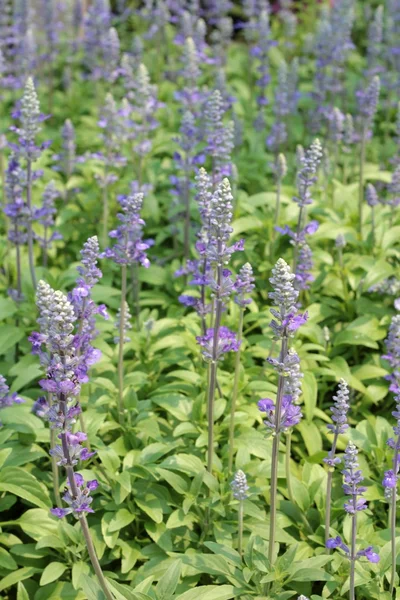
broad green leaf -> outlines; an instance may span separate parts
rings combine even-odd
[[[9,552],[5,549],[1,547],[0,548],[0,568],[10,570],[14,570],[18,569],[18,566],[14,559]]]
[[[43,586],[53,582],[60,578],[67,568],[66,564],[55,561],[48,564],[45,568],[41,576],[40,581],[40,585]]]
[[[39,483],[35,477],[28,472],[18,467],[4,467],[0,473],[0,491],[9,492],[16,495],[33,504],[42,508],[49,508],[53,505],[46,489]]]
[[[165,573],[160,579],[156,587],[157,596],[159,600],[170,600],[175,592],[177,586],[179,582],[181,571],[181,560],[175,560]]]
[[[25,337],[25,333],[23,329],[10,325],[2,325],[0,328],[0,355],[4,354],[11,348]]]
[[[58,522],[55,517],[51,516],[48,509],[47,510],[41,509],[30,509],[23,513],[23,514],[16,522],[26,534],[36,540],[40,540],[47,535],[56,535],[58,528]]]
[[[114,513],[108,524],[108,532],[113,533],[120,530],[128,525],[135,519],[135,514],[130,513],[127,509],[123,508]]]
[[[96,579],[87,575],[83,574],[81,576],[81,586],[87,597],[87,600],[107,600],[105,595]]]
[[[29,600],[29,596],[27,591],[23,583],[21,582],[19,582],[17,588],[17,600]]]
[[[242,591],[230,585],[210,585],[206,586],[199,586],[177,596],[175,600],[229,600],[241,595]]]
[[[24,567],[17,570],[4,577],[0,580],[0,592],[13,586],[19,582],[29,578],[39,572],[39,569],[32,567]]]

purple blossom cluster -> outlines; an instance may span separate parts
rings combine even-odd
[[[350,441],[347,446],[345,451],[344,462],[345,467],[342,472],[344,476],[344,481],[343,485],[344,493],[351,498],[344,503],[345,511],[355,519],[356,513],[367,509],[366,501],[362,494],[366,491],[366,487],[361,485],[363,478],[360,470],[357,456],[358,451],[355,445]],[[378,554],[374,552],[372,546],[366,548],[355,553],[355,536],[352,537],[352,548],[350,549],[342,540],[340,536],[328,539],[326,545],[328,549],[340,548],[351,561],[354,562],[361,557],[365,557],[369,562],[374,563],[379,562],[380,558]]]
[[[151,265],[146,252],[152,245],[152,240],[143,240],[143,228],[145,223],[140,216],[140,212],[143,202],[143,194],[139,192],[129,196],[119,196],[118,200],[122,210],[117,216],[121,224],[118,228],[110,232],[109,236],[117,241],[112,248],[107,248],[101,255],[102,258],[110,258],[118,264],[123,265],[138,263],[147,268]]]
[[[58,438],[60,442],[49,452],[56,458],[57,464],[65,467],[70,488],[70,496],[66,492],[67,500],[77,517],[81,513],[90,512],[89,507],[88,493],[84,491],[75,479],[74,467],[78,462],[90,459],[95,454],[82,445],[87,439],[85,432],[73,431],[73,426],[81,410],[78,399],[81,384],[87,381],[87,366],[79,353],[80,334],[73,334],[77,319],[73,305],[67,297],[59,291],[55,291],[45,282],[39,281],[37,291],[37,304],[40,315],[38,319],[40,333],[33,333],[30,337],[34,354],[38,354],[42,365],[46,368],[47,378],[40,380],[39,384],[48,395],[48,409],[41,398],[35,408],[48,418],[51,428],[58,430]],[[72,511],[68,509],[55,508],[51,512],[61,518]]]
[[[238,501],[242,502],[248,498],[248,493],[249,487],[247,481],[246,475],[242,470],[238,470],[235,474],[233,479],[230,485],[232,490],[233,496]]]
[[[345,380],[341,379],[339,383],[339,387],[337,395],[333,396],[334,403],[331,408],[332,418],[333,424],[328,424],[327,428],[334,436],[331,449],[324,461],[330,468],[334,469],[337,464],[340,464],[341,459],[335,456],[337,444],[338,436],[345,433],[349,427],[347,420],[347,414],[350,407],[349,402],[349,392],[347,383]]]
[[[274,338],[281,341],[281,351],[278,359],[272,358],[266,359],[274,368],[282,382],[281,396],[279,400],[279,412],[276,414],[276,405],[269,397],[258,401],[258,409],[267,416],[264,422],[270,432],[277,434],[298,424],[302,417],[301,408],[297,405],[301,392],[301,380],[303,376],[300,369],[300,361],[296,351],[287,348],[288,339],[294,335],[298,328],[307,321],[307,313],[301,314],[297,310],[296,305],[299,292],[294,286],[295,275],[291,271],[284,259],[279,259],[272,272],[272,276],[270,280],[273,290],[269,295],[277,308],[270,309],[274,318],[270,324],[274,334]]]
[[[9,387],[4,376],[0,374],[0,409],[12,406],[14,404],[20,404],[25,401],[15,392],[11,392]],[[2,425],[1,420],[0,422],[0,428]]]

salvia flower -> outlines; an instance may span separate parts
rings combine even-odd
[[[233,479],[230,485],[232,490],[233,496],[236,500],[243,501],[248,498],[248,493],[249,487],[247,483],[247,479],[245,474],[242,470],[238,470],[235,474]]]
[[[212,158],[212,176],[214,185],[224,177],[232,175],[231,155],[233,148],[234,137],[233,134],[233,123],[224,124],[223,120],[224,116],[224,109],[223,100],[220,92],[217,88],[211,95],[206,103],[204,114],[205,125],[206,149],[206,153]]]
[[[150,266],[150,262],[145,253],[152,244],[152,240],[143,240],[143,228],[145,223],[140,216],[140,212],[143,202],[143,193],[136,193],[130,196],[120,196],[118,200],[121,206],[122,210],[117,216],[121,224],[117,229],[110,232],[110,237],[117,240],[113,248],[108,248],[102,253],[101,257],[110,258],[118,264],[125,265],[136,263],[140,264],[146,268]]]
[[[342,472],[344,476],[344,481],[343,488],[346,495],[350,496],[350,500],[344,503],[344,507],[347,513],[354,514],[359,511],[365,510],[367,507],[365,498],[361,495],[366,491],[366,487],[358,485],[363,481],[362,473],[359,469],[359,465],[357,457],[358,451],[355,445],[350,441],[347,446],[345,451],[344,460],[345,469]]]
[[[68,297],[73,306],[78,325],[77,332],[75,339],[75,345],[80,357],[80,363],[81,377],[94,364],[100,359],[101,355],[100,350],[94,348],[92,344],[93,340],[97,337],[98,332],[96,328],[96,315],[101,315],[103,318],[108,319],[108,315],[104,305],[98,305],[92,300],[91,293],[92,289],[102,276],[102,273],[97,264],[99,257],[99,245],[97,236],[93,236],[86,241],[80,253],[82,264],[77,268],[79,275],[74,288],[69,294]]]
[[[18,153],[29,161],[37,160],[40,155],[42,150],[46,148],[51,143],[47,142],[38,147],[35,139],[41,130],[41,124],[45,117],[41,114],[39,101],[32,78],[28,77],[19,108],[14,113],[14,117],[19,118],[20,122],[20,127],[13,127],[19,138],[19,144],[13,146]]]
[[[258,403],[258,407],[261,412],[266,414],[266,418],[264,419],[264,423],[267,427],[269,431],[276,433],[286,430],[298,424],[302,417],[301,408],[293,403],[292,395],[283,395],[281,409],[280,422],[276,428],[275,404],[270,398],[261,399]]]
[[[378,76],[374,76],[365,90],[359,90],[357,94],[359,109],[359,114],[362,130],[362,135],[368,136],[370,132],[378,105],[380,89],[380,80]]]
[[[62,167],[62,169],[67,179],[69,179],[74,169],[76,161],[76,153],[75,132],[74,127],[71,121],[67,119],[64,124],[62,128],[62,153],[58,157],[60,160]]]
[[[347,415],[349,408],[349,391],[347,383],[345,380],[341,379],[337,395],[333,396],[334,403],[331,409],[333,424],[328,424],[327,427],[330,432],[334,434],[334,437],[331,450],[326,458],[324,458],[324,462],[330,467],[333,468],[341,462],[339,458],[335,457],[338,436],[345,433],[349,426],[347,422]]]
[[[218,333],[217,344],[215,354],[215,358],[217,361],[222,360],[226,353],[232,351],[237,352],[240,346],[240,342],[238,341],[235,333],[225,326],[219,326]],[[196,337],[197,342],[202,348],[202,352],[204,359],[208,362],[214,361],[214,344],[215,328],[209,328],[204,335]]]
[[[374,17],[369,26],[368,31],[367,58],[367,72],[368,76],[372,76],[380,72],[382,69],[381,61],[383,57],[383,47],[382,43],[383,37],[383,6],[381,5],[377,7]]]
[[[389,328],[388,336],[385,341],[386,353],[381,357],[388,361],[392,370],[392,373],[386,377],[391,383],[389,390],[396,394],[400,393],[399,379],[400,367],[400,315],[395,315],[392,319]]]
[[[379,204],[379,201],[376,189],[373,185],[369,183],[366,187],[366,191],[365,193],[367,204],[371,207],[373,207]]]
[[[343,487],[345,494],[349,496],[349,500],[345,502],[344,507],[347,513],[352,516],[353,524],[357,513],[367,509],[366,500],[361,496],[367,489],[359,484],[363,481],[362,474],[360,470],[357,456],[359,452],[353,442],[349,441],[345,451],[344,460],[345,467],[343,471],[344,479]],[[380,558],[378,554],[374,552],[372,546],[370,546],[355,553],[355,545],[356,541],[354,533],[352,539],[351,550],[342,540],[340,536],[328,539],[326,545],[329,549],[333,549],[337,548],[341,549],[353,564],[358,558],[365,557],[370,563],[375,563],[379,562]]]
[[[0,375],[0,409],[11,406],[14,404],[20,404],[24,402],[24,400],[18,396],[17,392],[10,392],[10,389],[6,382],[6,380],[3,375]],[[1,427],[1,420],[0,425]]]
[[[76,496],[72,495],[69,483],[67,483],[68,488],[62,497],[68,506],[68,508],[55,508],[51,509],[51,513],[58,518],[62,518],[72,513],[77,519],[81,513],[93,513],[94,511],[90,506],[93,500],[90,494],[92,491],[96,490],[99,484],[97,480],[92,480],[85,482],[83,478],[79,473],[75,473],[74,476],[78,492]]]
[[[34,237],[45,252],[52,247],[54,241],[62,239],[62,235],[58,232],[54,231],[49,235],[49,229],[53,228],[55,224],[55,216],[57,212],[55,205],[55,200],[60,197],[60,193],[57,189],[54,181],[52,180],[47,185],[43,193],[42,200],[42,206],[34,211],[33,216],[34,219],[43,226],[44,230],[43,237],[35,233]]]
[[[254,281],[253,271],[250,263],[245,263],[242,268],[241,268],[234,284],[234,289],[236,293],[234,299],[235,303],[243,308],[251,303],[251,298],[249,298],[255,286]]]
[[[298,173],[297,181],[298,191],[298,196],[294,197],[294,201],[301,207],[312,203],[311,192],[311,187],[316,181],[317,172],[323,156],[322,147],[319,140],[315,139],[308,150],[305,153],[301,163],[301,167]]]
[[[46,367],[47,377],[39,382],[42,389],[52,395],[52,404],[48,410],[43,403],[42,408],[53,429],[59,430],[58,437],[61,441],[51,451],[58,464],[65,466],[70,487],[65,499],[73,508],[72,512],[77,513],[91,512],[89,500],[81,503],[81,492],[88,496],[87,492],[82,490],[83,482],[75,480],[74,467],[80,460],[87,460],[95,454],[82,446],[87,434],[77,431],[73,432],[72,427],[81,411],[78,400],[81,383],[87,381],[86,369],[82,367],[76,346],[77,339],[74,333],[76,318],[73,305],[62,292],[53,290],[46,282],[39,282],[37,289],[37,303],[40,313],[38,321],[40,325],[40,333],[35,333],[30,337],[34,353],[38,353],[42,364]],[[69,513],[59,512],[56,516],[62,517]]]

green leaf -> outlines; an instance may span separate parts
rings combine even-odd
[[[26,534],[36,540],[39,540],[43,538],[47,535],[56,535],[58,528],[58,522],[55,517],[51,517],[48,510],[40,509],[30,509],[25,512],[16,522]]]
[[[128,511],[127,509],[123,508],[114,513],[108,524],[108,529],[109,533],[113,533],[125,527],[131,523],[135,519],[135,515]]]
[[[175,592],[177,586],[179,582],[181,571],[181,561],[176,559],[160,579],[156,587],[157,597],[158,595],[159,600],[170,600]]]
[[[175,600],[228,600],[237,596],[242,595],[242,591],[230,585],[209,585],[207,586],[199,586],[177,596]]]
[[[22,328],[9,325],[2,325],[0,328],[0,355],[4,354],[11,348],[25,337],[25,333]]]
[[[304,401],[305,409],[305,415],[308,422],[311,422],[314,416],[314,412],[317,404],[317,396],[318,390],[316,378],[312,372],[306,371],[303,378],[302,387],[303,392],[302,395]]]
[[[81,585],[81,577],[83,574],[88,575],[90,574],[90,568],[88,564],[82,561],[80,561],[73,564],[72,569],[72,576],[71,576],[73,587],[78,590]]]
[[[6,549],[0,547],[0,567],[9,570],[14,570],[18,569],[18,565],[17,564],[13,558]]]
[[[67,567],[64,563],[56,562],[56,561],[48,564],[45,568],[40,579],[40,585],[43,586],[52,582],[60,578],[67,568]]]
[[[82,574],[81,578],[81,582],[82,588],[87,597],[87,600],[107,600],[105,595],[97,581],[93,578],[88,576],[89,575]]]
[[[144,512],[156,523],[161,523],[163,519],[163,514],[161,505],[160,501],[157,497],[149,493],[142,499],[135,497],[135,502],[140,509]]]
[[[29,596],[27,591],[23,583],[21,582],[19,582],[17,588],[17,600],[29,600]]]
[[[10,492],[39,507],[44,508],[50,508],[52,505],[51,500],[46,489],[38,481],[35,477],[28,472],[18,467],[4,467],[0,474],[0,491]]]
[[[14,585],[19,582],[29,578],[38,572],[39,572],[39,569],[32,567],[24,567],[18,570],[17,570],[10,574],[2,578],[0,582],[0,592]]]

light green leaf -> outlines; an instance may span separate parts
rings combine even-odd
[[[4,467],[0,474],[0,491],[9,492],[24,499],[33,504],[42,508],[50,508],[52,505],[51,500],[46,489],[38,481],[35,477],[28,472],[18,467]]]
[[[242,591],[230,585],[209,585],[207,586],[199,586],[177,596],[175,600],[229,600],[232,598],[242,595]]]
[[[123,508],[114,513],[108,524],[108,529],[109,533],[113,533],[120,530],[128,525],[135,519],[135,514],[130,513],[127,509]]]
[[[0,567],[9,570],[14,570],[18,569],[18,566],[14,559],[7,550],[1,547],[0,548]]]
[[[19,582],[29,578],[41,570],[33,567],[24,567],[17,570],[2,578],[0,582],[0,592],[14,585]]]
[[[181,561],[176,559],[160,579],[156,587],[157,596],[159,600],[170,600],[175,592],[177,586],[179,582],[181,571]]]
[[[55,561],[48,564],[45,568],[40,579],[40,585],[43,586],[53,582],[60,578],[67,568],[66,564]]]

